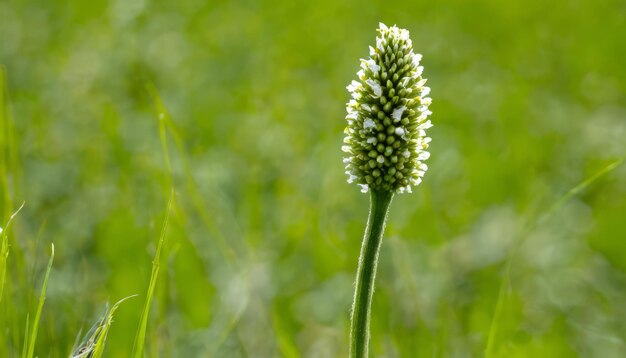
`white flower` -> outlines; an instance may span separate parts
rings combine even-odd
[[[433,125],[431,121],[429,120],[419,125],[418,128],[419,130],[423,130],[431,128]]]
[[[367,79],[366,82],[371,88],[374,93],[374,96],[377,98],[381,96],[382,94],[382,88],[379,83],[375,80],[371,79]]]
[[[433,126],[428,117],[432,112],[427,108],[431,105],[430,88],[425,86],[427,80],[422,77],[424,67],[420,65],[422,55],[415,53],[407,30],[393,26],[389,27],[380,23],[375,47],[369,46],[369,57],[362,59],[357,74],[358,79],[346,86],[352,97],[347,106],[346,144],[342,149],[348,153],[344,161],[349,181],[360,185],[363,192],[371,190],[380,191],[411,192],[412,187],[419,184],[428,167],[422,162],[429,158],[431,154],[427,151],[431,139],[426,136],[426,130]]]
[[[369,60],[364,61],[365,66],[369,68],[372,72],[376,74],[377,73],[380,71],[380,68],[373,59],[369,59]]]
[[[419,67],[420,61],[421,63],[422,55],[420,54],[414,54],[412,60],[413,64],[415,67]]]
[[[402,119],[402,115],[406,108],[404,105],[401,106],[395,109],[394,110],[392,113],[392,119],[396,122],[400,121]]]
[[[360,82],[356,81],[353,80],[346,88],[347,88],[349,92],[353,93],[354,92],[362,87],[362,85]]]
[[[366,118],[363,123],[363,127],[364,129],[368,129],[375,128],[375,122],[370,118]]]

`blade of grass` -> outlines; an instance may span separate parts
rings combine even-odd
[[[80,344],[76,343],[80,340],[81,335],[80,333],[77,335],[75,344],[72,348],[71,358],[77,358],[86,357],[90,356],[93,352],[97,339],[108,313],[108,304],[104,313],[88,331],[84,336],[83,340]]]
[[[34,349],[38,331],[38,327],[42,312],[45,299],[46,289],[54,258],[54,243],[51,246],[51,254],[48,265],[46,270],[42,288],[40,293],[38,305],[35,317],[34,318],[33,326],[28,346],[28,350],[25,356],[27,358],[32,358],[34,355]]]
[[[12,221],[25,205],[25,201],[10,217],[5,226],[4,229],[0,228],[0,242],[1,240],[0,249],[0,302],[2,302],[3,293],[4,287],[7,268],[7,262],[9,253],[9,249],[8,236],[10,226]]]
[[[160,265],[160,257],[162,248],[166,234],[174,196],[173,189],[170,193],[170,197],[168,203],[166,215],[163,223],[157,248],[153,262],[151,275],[147,294],[143,309],[139,327],[135,339],[133,351],[133,356],[137,358],[143,357],[144,346],[147,326],[147,322],[150,310],[152,300],[157,281]]]
[[[28,347],[27,347],[29,340],[27,337],[29,336],[29,326],[30,314],[27,313],[25,325],[24,339],[22,351],[22,357],[25,357],[26,353]]]
[[[508,253],[495,307],[493,316],[488,335],[485,351],[485,358],[492,358],[499,325],[500,318],[505,302],[510,291],[510,273],[514,258],[517,251],[528,235],[538,225],[546,221],[566,203],[570,199],[588,187],[600,178],[614,170],[626,160],[626,156],[613,162],[569,190],[562,196],[548,209],[546,213],[539,218],[531,221],[531,223],[523,232],[520,238],[514,245]]]
[[[115,312],[118,308],[120,304],[128,299],[139,296],[137,295],[134,295],[123,298],[114,304],[102,322],[101,326],[98,328],[96,333],[97,337],[91,358],[101,358],[103,353],[108,333],[113,322],[113,316]]]

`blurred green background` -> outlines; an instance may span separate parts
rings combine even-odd
[[[0,2],[0,60],[6,80],[1,131],[2,223],[25,200],[11,235],[8,280],[0,310],[0,356],[17,357],[21,350],[27,312],[33,315],[52,241],[57,248],[35,352],[40,357],[67,357],[81,328],[84,333],[103,313],[105,304],[133,294],[141,295],[120,305],[109,336],[106,357],[129,357],[150,277],[151,263],[172,186],[175,195],[158,284],[148,326],[147,357],[339,357],[347,355],[349,313],[358,254],[368,208],[368,198],[346,182],[341,156],[347,86],[374,40],[379,21],[409,29],[416,51],[422,54],[433,103],[432,154],[425,180],[414,194],[395,197],[382,249],[373,308],[371,355],[378,357],[471,357],[483,355],[491,329],[494,357],[626,357],[626,165],[617,166],[565,201],[561,200],[571,189],[626,155],[626,4],[623,0],[574,1],[294,1],[4,0]],[[160,113],[149,88],[158,93],[168,114]],[[162,149],[161,134],[167,140],[171,176]],[[509,271],[504,269],[510,252],[514,252]]]

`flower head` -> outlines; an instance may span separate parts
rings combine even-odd
[[[411,187],[419,184],[428,167],[422,162],[430,157],[427,151],[430,140],[425,131],[433,125],[428,118],[431,113],[428,109],[432,99],[428,97],[431,88],[424,86],[427,80],[422,77],[423,67],[419,65],[422,55],[414,53],[408,30],[394,26],[390,27],[380,23],[375,48],[370,46],[369,58],[361,60],[361,68],[357,74],[358,79],[346,87],[353,97],[347,104],[347,125],[342,150],[348,154],[344,160],[349,183],[356,182],[365,193],[370,189],[382,191],[411,192]]]

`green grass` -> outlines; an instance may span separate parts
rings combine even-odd
[[[485,351],[485,358],[495,357],[494,352],[497,341],[498,328],[502,315],[503,307],[506,303],[507,297],[510,293],[511,289],[511,266],[513,264],[517,250],[523,242],[525,237],[530,234],[535,227],[548,219],[569,200],[581,192],[603,176],[614,170],[624,162],[624,157],[611,163],[593,175],[583,181],[568,191],[558,200],[539,218],[531,222],[529,227],[525,229],[522,236],[515,242],[513,247],[509,252],[507,256],[507,260],[503,263],[502,278],[493,315],[492,322],[489,331]]]
[[[155,255],[153,261],[152,270],[149,284],[138,330],[136,336],[133,351],[133,356],[137,358],[144,356],[144,350],[149,313],[159,273],[162,247],[166,236],[169,219],[174,198],[174,192],[172,191],[168,202],[166,214],[162,227]]]
[[[48,283],[49,276],[51,271],[54,258],[54,246],[52,243],[50,257],[45,273],[41,290],[39,297],[36,313],[33,320],[31,334],[27,344],[24,345],[28,349],[23,352],[22,358],[30,358],[34,357],[35,348],[41,316],[46,296],[46,292]],[[29,317],[27,314],[26,332],[28,334],[29,327]],[[26,333],[25,337],[29,337]]]
[[[24,202],[9,218],[6,224],[0,233],[0,293],[0,304],[2,300],[7,272],[7,262],[10,250],[9,248],[10,244],[9,243],[8,234],[10,229],[11,223],[15,217],[23,207]]]
[[[103,320],[96,330],[96,334],[97,338],[94,345],[93,350],[91,357],[96,358],[102,357],[104,350],[109,331],[112,325],[113,321],[114,314],[118,308],[120,304],[127,300],[137,296],[135,295],[126,297],[116,302],[106,314]]]

